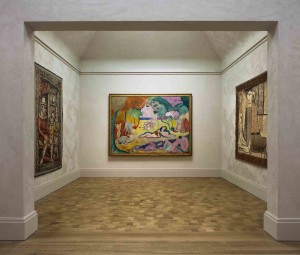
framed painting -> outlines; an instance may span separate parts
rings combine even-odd
[[[267,167],[267,140],[268,102],[267,93],[268,95],[267,72],[264,72],[256,77],[236,87],[236,158],[264,167]]]
[[[192,156],[192,94],[144,94],[140,95],[134,94],[109,94],[109,156]]]
[[[62,85],[62,78],[61,78],[43,67],[35,63],[35,176],[39,176],[61,168],[62,166],[63,140],[63,132]]]

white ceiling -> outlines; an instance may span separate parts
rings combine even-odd
[[[62,31],[54,33],[76,55],[79,60],[93,59],[113,59],[117,58],[126,59],[133,57],[137,59],[141,58],[188,59],[204,58],[208,60],[218,61],[223,69],[236,56],[239,56],[267,34],[266,32],[259,32],[249,31],[245,32],[231,31],[222,32],[216,31],[193,31],[191,32],[185,31],[98,31]]]
[[[95,35],[97,33],[94,31],[57,31],[53,33],[56,34],[73,52],[80,60],[83,57],[88,45]]]

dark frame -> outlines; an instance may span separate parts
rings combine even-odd
[[[35,62],[35,70],[34,74],[35,78],[35,125],[35,149],[34,153],[35,155],[34,162],[35,168],[35,172],[34,176],[37,177],[62,168],[63,148],[63,83],[62,85],[63,79],[49,70],[40,65]],[[56,140],[56,145],[54,145],[56,150],[55,152],[50,148],[51,151],[57,155],[57,159],[46,163],[41,163],[40,151],[41,143],[39,135],[38,119],[39,117],[42,98],[41,90],[40,88],[42,80],[49,84],[50,92],[46,92],[44,97],[47,105],[47,116],[46,121],[48,126],[50,110],[49,108],[55,109],[59,108],[55,115],[57,119],[55,119],[56,129],[52,128],[52,141],[52,145]],[[59,97],[59,102],[58,104],[50,100],[49,95],[53,96],[52,92],[57,90]],[[49,130],[49,141],[51,134]],[[46,146],[46,150],[50,150]],[[55,135],[53,135],[55,131]]]
[[[134,156],[143,157],[150,157],[161,157],[159,156],[167,157],[174,156],[172,157],[179,156],[192,156],[192,94],[109,94],[109,115],[108,113],[109,119],[109,132],[108,139],[109,139],[108,143],[109,149],[108,147],[109,156],[125,156],[136,157]],[[183,96],[188,97],[189,101],[189,151],[185,153],[172,153],[168,154],[164,153],[147,153],[139,154],[129,153],[123,154],[119,153],[115,153],[112,148],[112,141],[113,137],[112,132],[112,101],[113,97],[157,97],[155,96],[160,97],[164,96],[167,97],[167,96],[174,97]]]
[[[258,157],[251,155],[251,151],[252,149],[249,150],[250,155],[248,154],[243,153],[239,152],[239,149],[238,144],[240,129],[239,131],[240,126],[239,123],[240,119],[239,98],[239,94],[241,91],[245,91],[250,89],[260,84],[267,82],[267,72],[265,72],[261,74],[237,86],[236,87],[236,134],[235,151],[236,159],[242,160],[262,167],[267,167],[267,138],[263,138],[265,141],[266,145],[265,150],[263,154],[265,155],[265,158]],[[263,114],[266,115],[268,114]]]

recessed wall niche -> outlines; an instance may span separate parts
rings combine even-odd
[[[35,32],[35,61],[61,76],[64,80],[64,153],[62,169],[46,176],[35,179],[35,185],[39,186],[53,179],[80,171],[83,176],[220,176],[220,171],[226,171],[262,186],[266,186],[266,170],[235,160],[234,154],[235,146],[235,86],[267,70],[267,32],[257,32],[167,31],[68,31],[52,32]],[[108,157],[109,108],[108,94],[193,94],[193,156],[186,158],[115,158]]]

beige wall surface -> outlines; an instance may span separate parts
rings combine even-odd
[[[299,134],[300,122],[298,107],[300,88],[300,51],[299,47],[300,35],[300,2],[296,0],[210,0],[192,0],[183,2],[178,0],[154,1],[141,0],[115,1],[111,2],[86,0],[45,1],[41,5],[39,0],[0,1],[0,27],[1,35],[0,48],[0,82],[1,86],[0,103],[0,119],[6,121],[1,124],[0,138],[1,142],[0,153],[0,221],[9,224],[11,218],[20,220],[20,232],[24,223],[24,217],[34,211],[33,183],[33,137],[34,131],[32,126],[33,120],[33,64],[34,60],[32,31],[24,25],[24,21],[33,28],[44,30],[62,30],[66,28],[77,30],[90,30],[94,28],[107,29],[107,25],[115,29],[144,29],[146,24],[148,30],[162,26],[180,30],[198,29],[209,30],[248,30],[257,29],[269,31],[270,41],[268,45],[269,103],[269,135],[268,200],[269,223],[273,226],[265,228],[276,238],[290,240],[300,240],[300,231],[291,232],[289,227],[285,229],[281,226],[295,226],[294,230],[300,230],[300,205],[299,201],[300,161],[300,138]],[[55,21],[68,21],[69,23],[56,23]],[[93,23],[81,23],[84,21],[92,21]],[[102,23],[123,21],[121,23]],[[74,27],[74,21],[80,22]],[[160,21],[170,21],[165,24]],[[139,23],[147,21],[151,23]],[[204,21],[211,23],[200,23]]]

